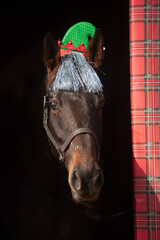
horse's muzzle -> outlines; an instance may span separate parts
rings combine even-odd
[[[101,187],[102,187],[103,183],[104,180],[102,171],[98,164],[97,164],[91,168],[80,167],[80,166],[75,168],[72,172],[69,177],[69,182],[72,192],[72,196],[74,201],[78,203],[91,202],[97,201]]]

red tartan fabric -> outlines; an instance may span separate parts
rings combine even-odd
[[[160,240],[160,0],[130,0],[130,67],[131,89],[131,106],[132,126],[133,160],[134,192],[134,206],[135,240]]]

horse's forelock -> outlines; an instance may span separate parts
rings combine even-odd
[[[61,60],[61,63],[56,74],[54,83],[51,87],[53,91],[60,90],[75,91],[73,92],[81,90],[79,89],[83,89],[87,92],[99,93],[103,91],[103,87],[99,78],[95,71],[82,54],[78,52],[69,52],[71,53],[67,53]]]

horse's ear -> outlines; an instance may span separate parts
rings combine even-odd
[[[103,60],[104,56],[104,39],[102,34],[100,30],[98,29],[96,29],[95,33],[93,37],[93,38],[90,39],[87,50],[86,54],[86,58],[88,62],[94,63],[95,66],[98,67],[100,66]]]
[[[51,32],[48,32],[45,36],[43,44],[43,60],[45,64],[45,65],[47,68],[48,72],[50,72],[59,64],[60,60],[60,49],[57,43],[53,37]]]

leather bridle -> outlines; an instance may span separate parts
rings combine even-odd
[[[98,159],[99,161],[100,151],[100,146],[98,142],[97,138],[95,134],[91,129],[87,128],[79,128],[73,131],[67,138],[64,143],[60,146],[55,139],[52,134],[50,130],[48,125],[49,111],[50,106],[48,102],[48,95],[44,96],[44,105],[43,120],[43,125],[47,135],[49,139],[50,140],[57,151],[59,155],[59,161],[62,163],[64,163],[65,160],[64,153],[69,145],[76,136],[80,134],[90,134],[95,140],[96,145],[97,149]]]

